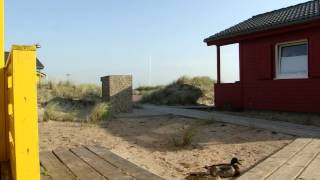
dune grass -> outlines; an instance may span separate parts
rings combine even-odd
[[[214,81],[210,78],[205,76],[193,77],[184,76],[170,84],[166,86],[157,86],[153,88],[150,87],[146,88],[141,87],[136,89],[150,89],[152,90],[148,93],[143,94],[142,103],[147,103],[161,105],[197,105],[201,104],[208,105],[212,105],[213,103],[214,93],[213,95]]]
[[[96,85],[90,84],[77,84],[70,81],[61,81],[57,82],[53,81],[48,81],[40,84],[38,88],[38,100],[40,108],[44,109],[43,117],[43,121],[47,121],[51,120],[58,121],[67,121],[90,122],[95,123],[100,121],[107,120],[110,116],[110,106],[106,103],[101,101],[101,87]]]
[[[95,101],[101,98],[101,87],[93,84],[77,84],[70,81],[45,81],[38,85],[38,90],[40,102],[44,102],[48,101],[53,98],[59,98],[76,100],[91,101]]]
[[[93,122],[94,123],[105,120],[109,118],[111,114],[109,110],[110,105],[107,103],[101,102],[103,103],[97,103],[93,108],[88,118],[89,122]]]
[[[198,126],[192,126],[190,127],[184,128],[180,130],[180,132],[175,134],[171,136],[171,140],[172,144],[176,147],[185,147],[191,145],[193,141],[194,135],[195,137],[198,131]]]
[[[133,94],[136,95],[146,95],[158,90],[164,87],[162,86],[141,86],[139,87],[135,89],[134,88]]]

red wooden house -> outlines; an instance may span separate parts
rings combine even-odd
[[[230,106],[237,108],[305,112],[320,112],[320,0],[315,0],[255,16],[230,28],[216,34],[204,40],[208,46],[217,45],[217,83],[215,86],[215,103],[217,107]],[[240,81],[235,83],[221,83],[220,76],[220,46],[239,43],[239,51]]]

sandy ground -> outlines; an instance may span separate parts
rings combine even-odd
[[[237,157],[243,160],[242,170],[245,170],[272,154],[292,141],[294,137],[264,130],[245,127],[222,123],[204,121],[172,116],[159,116],[161,117],[127,118],[118,118],[107,123],[95,125],[67,122],[56,122],[52,121],[39,123],[40,139],[40,147],[41,151],[65,148],[77,147],[83,145],[101,145],[106,147],[115,153],[160,176],[166,179],[183,179],[187,173],[195,171],[202,171],[204,166],[218,163],[229,162],[232,157]],[[191,127],[195,133],[191,144],[185,147],[176,147],[173,142],[173,138],[178,140],[185,131]]]

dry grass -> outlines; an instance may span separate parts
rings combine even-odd
[[[190,78],[192,77],[183,76],[176,81],[166,86],[162,87],[158,87],[153,90],[149,93],[144,94],[142,101],[143,103],[147,103],[163,105],[195,105],[199,104],[212,105],[213,103],[213,96],[214,80],[208,77],[196,77]],[[147,88],[150,89],[152,88]]]
[[[68,81],[64,81],[56,82],[52,81],[48,81],[39,85],[38,92],[38,99],[40,108],[44,108],[43,121],[47,121],[51,120],[58,121],[64,121],[87,122],[91,122],[95,123],[103,120],[107,120],[110,116],[109,105],[101,101],[101,87],[96,85],[88,84],[76,84],[72,82]]]
[[[195,137],[198,131],[198,127],[200,126],[191,126],[189,127],[184,127],[177,133],[171,136],[171,141],[175,147],[185,147],[191,145],[193,141],[194,135]]]
[[[46,106],[45,109],[43,117],[43,121],[47,121],[51,120],[56,121],[79,121],[76,116],[76,113],[74,112],[65,112],[61,110],[60,111],[61,107],[62,106],[58,106],[60,105],[56,103],[53,103]]]
[[[107,120],[110,116],[110,110],[109,112],[110,107],[107,103],[103,103],[104,102],[100,103],[97,103],[93,108],[90,114],[88,119],[89,121],[90,122],[95,123],[100,121]]]
[[[162,86],[141,86],[135,89],[134,90],[133,94],[136,95],[146,95],[158,90],[164,87]]]
[[[44,103],[49,101],[54,98],[58,98],[75,100],[90,101],[96,101],[100,99],[101,95],[101,87],[93,84],[77,84],[70,81],[61,81],[57,82],[53,81],[44,81],[43,83],[39,84],[38,90],[39,96],[38,95],[38,100],[40,103]]]

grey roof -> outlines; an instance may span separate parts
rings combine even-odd
[[[44,69],[44,65],[42,64],[38,58],[36,58],[36,67],[39,71],[40,70]],[[10,52],[5,52],[5,60],[4,58],[5,62],[5,64],[9,56]]]
[[[292,6],[273,11],[254,16],[253,17],[227,29],[216,34],[204,40],[204,42],[208,42],[221,39],[228,38],[240,35],[248,34],[256,32],[285,26],[289,25],[298,24],[315,20],[320,19],[320,0],[314,0]]]

